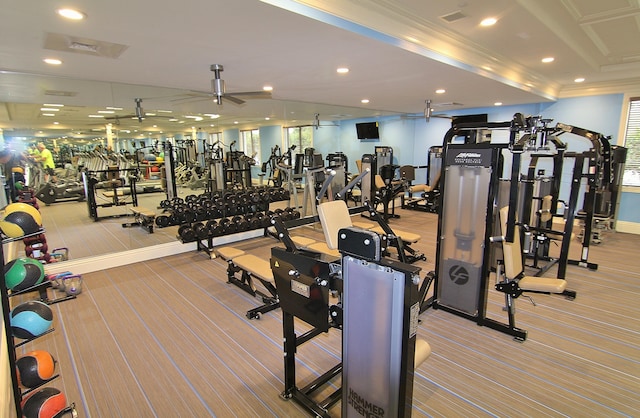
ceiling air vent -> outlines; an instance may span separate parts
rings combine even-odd
[[[86,38],[75,37],[70,35],[51,33],[45,33],[44,48],[51,50],[61,51],[91,55],[115,59],[119,57],[129,46]]]
[[[45,89],[44,94],[49,96],[68,97],[73,97],[77,95],[77,92],[66,91],[54,90],[46,90]]]
[[[456,11],[439,17],[449,23],[459,20],[463,18],[468,17],[465,14],[460,11]]]

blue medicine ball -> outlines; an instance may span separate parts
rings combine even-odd
[[[53,314],[50,307],[45,303],[38,301],[29,301],[20,304],[13,309],[10,314],[10,323],[12,332],[15,337],[23,339],[27,339],[34,338],[41,335],[51,327],[53,318]]]

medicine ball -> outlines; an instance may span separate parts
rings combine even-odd
[[[39,261],[29,258],[21,257],[11,261],[4,266],[5,281],[7,289],[17,292],[23,290],[41,283],[45,276],[44,266]]]
[[[10,323],[13,335],[18,338],[25,339],[34,338],[44,333],[51,327],[53,318],[53,313],[48,305],[39,301],[28,301],[16,306],[10,313]]]
[[[17,238],[26,235],[34,234],[40,230],[42,225],[42,220],[40,212],[34,207],[26,203],[11,203],[5,208],[4,217],[0,222],[0,228],[4,234],[11,238]]]
[[[54,376],[56,362],[52,355],[48,352],[43,350],[36,350],[27,353],[16,361],[16,366],[18,378],[20,385],[26,388],[34,388],[44,383]]]
[[[24,418],[51,418],[55,416],[66,408],[66,397],[60,390],[50,387],[46,387],[34,392],[27,397],[22,402],[22,410]]]

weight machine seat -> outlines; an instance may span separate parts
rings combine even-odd
[[[408,192],[412,194],[415,193],[419,193],[430,192],[434,190],[434,188],[426,184],[416,184],[418,185],[413,185],[409,186],[408,191]]]
[[[417,243],[421,238],[421,236],[417,234],[405,231],[402,231],[394,229],[393,232],[405,242],[412,243]],[[372,231],[382,235],[386,234],[384,230],[381,226],[378,226],[370,229]]]
[[[528,291],[550,293],[563,293],[566,289],[566,280],[560,279],[536,277],[524,275],[524,271],[520,237],[520,227],[516,225],[514,231],[513,242],[511,243],[503,240],[502,245],[504,258],[505,276],[509,281],[518,279],[518,287],[524,291]],[[501,230],[503,236],[506,236],[509,206],[506,206],[500,209]]]
[[[307,237],[299,236],[291,236],[291,240],[298,246],[303,247],[307,247],[317,242],[316,240]]]
[[[333,249],[328,246],[325,242],[316,242],[311,244],[306,247],[307,248],[314,251],[329,255],[335,257],[341,257],[340,253],[337,249]]]
[[[310,238],[298,236],[292,236],[291,238],[294,243],[298,246],[317,252],[329,255],[335,257],[340,257],[341,255],[339,251],[335,249],[330,249],[325,242],[316,241]]]
[[[377,225],[371,222],[361,221],[352,221],[352,226],[363,229],[370,230],[368,229],[372,229]]]
[[[427,341],[417,337],[415,346],[414,363],[414,369],[416,369],[430,356],[431,352],[431,348]]]
[[[341,200],[335,200],[333,201],[325,202],[318,205],[317,209],[327,246],[331,249],[338,249],[338,231],[343,228],[353,227],[352,220],[345,201]]]

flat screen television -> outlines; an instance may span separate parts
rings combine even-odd
[[[368,122],[364,123],[355,123],[357,134],[357,138],[361,140],[368,139],[379,139],[378,122]]]

